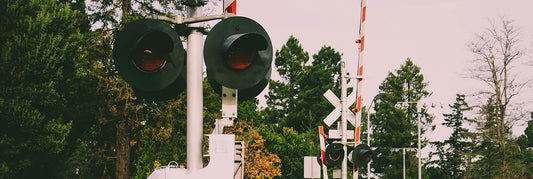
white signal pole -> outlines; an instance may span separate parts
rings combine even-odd
[[[347,159],[348,154],[347,151],[347,127],[348,123],[347,122],[346,113],[351,111],[346,111],[347,107],[348,109],[347,102],[347,81],[345,76],[346,74],[345,63],[343,60],[341,63],[341,125],[342,125],[340,129],[342,130],[341,142],[343,145],[344,157],[341,168],[342,169],[341,176],[342,179],[347,179]]]
[[[187,168],[192,172],[198,171],[203,167],[202,160],[202,150],[203,128],[203,84],[202,86],[203,78],[203,41],[204,41],[202,32],[195,28],[193,28],[188,36],[187,45]],[[198,2],[195,0],[189,0],[189,17],[203,17],[203,7],[197,3],[202,3],[202,1]],[[196,23],[189,26],[200,27],[200,24]]]

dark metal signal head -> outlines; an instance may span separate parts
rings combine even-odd
[[[239,90],[239,100],[244,100],[253,98],[259,94],[266,86],[270,80],[272,57],[273,53],[271,41],[266,31],[256,22],[251,19],[244,17],[235,16],[223,20],[215,25],[208,35],[205,42],[204,49],[204,56],[208,78],[215,91],[220,92],[221,86]]]
[[[326,147],[325,154],[326,165],[329,167],[333,167],[342,164],[344,157],[345,151],[344,153],[343,145],[339,143],[333,143],[331,144],[330,144]]]
[[[373,153],[369,146],[365,144],[360,144],[355,147],[355,148],[352,155],[352,160],[357,166],[361,166],[366,165],[371,159],[372,161],[372,153]]]
[[[116,68],[125,81],[129,83],[135,91],[138,97],[153,99],[165,99],[171,96],[177,96],[184,87],[183,76],[186,56],[182,44],[181,40],[176,32],[167,24],[161,21],[152,19],[140,19],[132,22],[126,25],[118,34],[113,47],[113,56]]]

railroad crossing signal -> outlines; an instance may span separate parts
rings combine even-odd
[[[204,52],[204,57],[209,81],[214,90],[220,93],[222,86],[238,90],[238,100],[245,100],[253,98],[259,94],[267,85],[270,79],[272,58],[273,53],[271,40],[267,33],[262,26],[253,20],[245,17],[234,16],[223,20],[215,25],[211,30],[205,41]]]
[[[181,41],[177,32],[166,23],[162,21],[153,19],[141,19],[128,24],[119,33],[114,43],[113,56],[118,72],[133,88],[137,97],[155,100],[166,100],[177,96],[185,89],[186,83],[185,65],[186,57]],[[225,19],[215,25],[211,30],[205,41],[204,52],[204,58],[207,69],[207,74],[210,84],[217,93],[221,93],[222,86],[238,90],[238,100],[247,100],[256,97],[267,85],[270,79],[273,52],[270,38],[262,26],[253,20],[245,17],[234,16]]]
[[[150,19],[141,19],[127,24],[118,34],[113,47],[113,56],[116,67],[123,79],[131,85],[138,97],[156,100],[165,100],[177,96],[185,87],[185,52],[178,34],[168,24],[158,20]]]
[[[353,164],[356,164],[357,166],[361,166],[365,165],[372,160],[372,151],[368,145],[364,144],[360,144],[355,147],[355,148],[349,155],[350,157],[349,158]]]
[[[327,167],[332,167],[337,166],[341,164],[345,157],[344,156],[345,152],[343,148],[343,145],[339,143],[333,143],[328,145],[327,146],[325,152],[325,156],[324,156]]]
[[[207,75],[212,87],[219,93],[223,91],[231,95],[223,101],[223,119],[230,119],[235,118],[237,114],[224,115],[224,101],[230,102],[226,108],[236,112],[237,99],[242,100],[254,98],[267,86],[271,75],[272,51],[272,43],[266,31],[256,22],[248,18],[234,16],[236,12],[236,0],[231,1],[231,5],[227,5],[229,1],[224,1],[225,13],[211,16],[200,16],[205,1],[195,0],[184,2],[190,7],[189,14],[193,16],[186,18],[179,16],[172,18],[154,15],[147,19],[138,20],[127,24],[118,34],[113,47],[113,56],[116,67],[119,73],[133,88],[137,97],[152,100],[166,100],[177,96],[187,86],[187,169],[179,168],[171,164],[162,170],[156,170],[148,178],[236,178],[235,173],[231,169],[237,166],[241,166],[241,179],[243,172],[242,167],[244,162],[242,159],[236,160],[235,155],[244,155],[244,150],[235,153],[234,135],[224,134],[220,131],[211,135],[209,149],[210,161],[208,166],[202,167],[202,141],[203,135],[202,100],[202,55],[207,67]],[[215,19],[224,19],[210,30],[203,49],[203,36],[207,31],[198,23]],[[188,54],[183,48],[179,35],[187,37]],[[176,25],[176,29],[170,28],[169,23]]]
[[[328,126],[331,126],[341,115],[341,102],[337,96],[330,90],[329,90],[324,93],[324,97],[336,108],[323,120]],[[350,111],[347,107],[355,102],[355,96],[356,98],[355,92],[353,92],[346,98],[347,100],[347,105],[344,110],[348,121],[353,125],[355,126],[355,117],[354,113]]]

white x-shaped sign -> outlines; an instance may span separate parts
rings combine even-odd
[[[341,115],[341,102],[334,93],[330,90],[327,90],[323,95],[335,108],[323,121],[327,124],[325,125],[331,126]],[[356,96],[355,92],[353,92],[346,98],[347,100],[347,104],[345,107],[345,112],[346,118],[351,124],[355,126],[355,115],[350,109],[349,111],[349,106],[355,102]]]

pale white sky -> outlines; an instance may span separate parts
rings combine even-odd
[[[473,94],[480,89],[487,88],[481,83],[468,78],[468,68],[472,66],[472,56],[466,45],[489,26],[489,19],[498,20],[500,16],[505,16],[521,29],[521,45],[530,52],[523,60],[533,63],[531,50],[533,50],[533,0],[371,0],[367,0],[366,41],[364,59],[363,104],[368,105],[373,97],[379,92],[378,87],[388,74],[396,70],[409,57],[420,67],[433,95],[427,102],[440,102],[445,106],[455,101],[455,93]],[[237,0],[237,14],[251,18],[262,24],[271,37],[274,50],[279,50],[292,34],[299,39],[302,46],[311,55],[317,53],[323,45],[331,46],[343,54],[343,58],[354,75],[357,67],[357,46],[354,42],[358,37],[360,13],[360,0],[330,0],[326,1],[312,0]],[[439,127],[432,133],[425,136],[434,140],[443,140],[451,132],[443,127]],[[528,66],[521,69],[520,77],[530,80],[533,76],[533,67]],[[527,94],[532,88],[524,89],[524,94],[516,98],[522,102],[533,102],[532,93]],[[432,110],[436,118],[434,125],[442,123],[442,112],[449,113],[446,108]],[[514,136],[523,134],[525,126],[516,126]],[[530,104],[528,111],[533,109]]]

